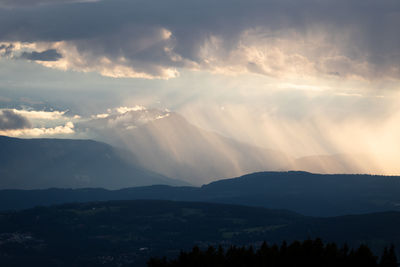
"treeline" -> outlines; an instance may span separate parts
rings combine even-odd
[[[234,267],[300,267],[304,266],[311,267],[355,267],[359,266],[368,267],[397,267],[398,265],[394,247],[385,248],[380,258],[374,255],[368,246],[362,245],[356,249],[349,249],[347,245],[339,247],[334,243],[325,244],[319,239],[300,242],[296,241],[288,245],[284,241],[281,246],[275,245],[270,246],[264,242],[260,248],[256,250],[252,247],[239,247],[233,246],[226,250],[221,247],[215,248],[211,246],[206,250],[202,250],[195,246],[191,252],[181,252],[179,256],[175,259],[169,260],[165,258],[151,258],[148,262],[148,267]]]

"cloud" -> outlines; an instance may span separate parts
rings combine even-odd
[[[32,119],[45,120],[54,120],[63,119],[65,114],[68,111],[44,111],[30,110],[26,110],[20,109],[22,110],[13,109],[12,111],[16,114],[32,120]]]
[[[61,136],[74,134],[75,133],[74,129],[74,125],[72,122],[68,122],[63,126],[58,126],[50,128],[40,127],[42,128],[38,128],[16,129],[10,129],[4,130],[0,129],[0,135],[3,135],[15,137],[42,137],[58,135]]]
[[[139,105],[135,105],[134,107],[128,107],[124,106],[118,107],[115,109],[118,113],[123,114],[130,111],[142,111],[147,109],[143,106]]]
[[[42,137],[58,135],[69,135],[75,133],[74,129],[74,125],[72,121],[69,121],[62,125],[39,127],[32,123],[38,121],[52,121],[61,119],[65,119],[63,116],[65,112],[53,111],[54,112],[40,111],[33,111],[10,109],[2,109],[0,112],[0,135],[3,135],[17,137]]]
[[[12,130],[30,128],[31,126],[30,122],[23,116],[14,112],[13,110],[0,110],[0,130]]]
[[[21,58],[30,60],[35,61],[57,61],[62,58],[62,55],[59,53],[54,49],[50,49],[40,52],[35,51],[31,52],[24,52],[21,54]]]
[[[167,79],[177,77],[181,69],[202,70],[227,74],[255,73],[274,77],[297,76],[326,76],[338,79],[400,79],[400,37],[397,32],[400,21],[400,6],[397,0],[356,0],[352,1],[336,0],[304,0],[264,1],[250,0],[245,2],[228,0],[180,1],[142,1],[113,0],[88,3],[73,3],[69,1],[55,5],[37,5],[26,8],[0,9],[0,41],[7,44],[21,43],[33,45],[36,51],[55,50],[64,56],[55,61],[40,61],[47,67],[87,72],[97,72],[105,76]],[[21,54],[24,50],[14,50]],[[18,3],[28,3],[22,0]]]
[[[16,109],[0,109],[0,135],[3,135],[17,137],[47,137],[49,136],[66,137],[70,136],[75,133],[75,127],[74,122],[78,122],[83,119],[78,115],[70,116],[65,115],[67,111],[56,111],[58,110],[50,111],[38,110]]]
[[[130,130],[139,126],[155,120],[161,119],[169,116],[170,112],[165,110],[165,111],[154,109],[148,109],[145,107],[140,105],[136,105],[131,107],[122,106],[107,110],[107,113],[103,113],[94,115],[88,120],[80,122],[77,127],[82,129],[85,128],[93,130],[100,130],[109,129],[113,131],[117,129],[122,130]]]

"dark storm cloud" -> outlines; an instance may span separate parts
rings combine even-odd
[[[0,130],[14,130],[19,129],[30,128],[31,126],[30,122],[24,117],[18,114],[11,110],[0,110]]]
[[[24,52],[21,54],[21,58],[36,61],[56,61],[62,58],[62,57],[63,56],[54,49],[50,49],[45,51],[39,52],[34,51],[32,52]]]
[[[396,78],[400,78],[400,36],[397,29],[400,24],[400,5],[398,0],[373,1],[369,0],[346,1],[342,0],[271,0],[267,1],[251,0],[247,1],[231,0],[223,0],[185,1],[114,0],[89,3],[79,3],[64,5],[42,5],[29,8],[6,9],[0,10],[0,40],[6,42],[20,41],[25,42],[47,42],[67,41],[77,47],[77,52],[85,56],[86,64],[97,64],[98,57],[105,57],[113,61],[123,57],[125,66],[132,67],[137,71],[157,75],[166,67],[205,67],[202,49],[211,36],[218,36],[222,41],[217,57],[224,63],[230,52],[238,47],[241,42],[241,34],[247,29],[257,29],[266,32],[276,39],[283,36],[290,30],[302,36],[309,36],[315,28],[326,34],[325,41],[332,44],[339,55],[360,65],[368,64],[369,75],[378,75],[390,71]],[[322,69],[328,73],[351,73],[357,71],[344,61],[330,58]],[[250,71],[264,72],[253,62],[244,62]],[[163,29],[171,32],[171,37],[165,38]],[[314,55],[308,56],[312,62]]]

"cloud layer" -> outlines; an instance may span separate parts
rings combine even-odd
[[[387,78],[400,79],[400,37],[398,33],[400,22],[400,4],[395,0],[371,1],[318,0],[251,1],[178,1],[108,0],[95,2],[73,3],[77,1],[60,1],[51,5],[34,5],[22,8],[0,9],[0,54],[36,60],[48,67],[81,71],[94,71],[110,77],[168,78],[178,77],[180,69],[203,70],[225,74],[254,73],[275,77],[296,76],[323,76],[372,80]],[[21,7],[27,1],[19,1]],[[10,2],[2,0],[3,5]]]
[[[24,117],[18,114],[17,114],[12,110],[0,110],[0,130],[9,130],[22,129],[31,127],[31,125],[29,121]]]
[[[0,135],[19,137],[46,137],[55,135],[60,136],[70,135],[75,133],[72,118],[64,116],[65,111],[42,111],[28,110],[6,109],[0,109]]]

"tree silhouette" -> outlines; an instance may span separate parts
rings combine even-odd
[[[284,242],[279,246],[275,245],[269,246],[265,241],[256,251],[252,246],[248,247],[241,247],[231,246],[226,251],[220,246],[216,249],[210,245],[206,250],[202,251],[196,246],[189,252],[181,252],[177,259],[168,261],[164,258],[160,259],[153,258],[148,261],[148,267],[304,267],[353,267],[357,266],[370,267],[397,267],[397,260],[394,247],[386,248],[385,249],[378,265],[377,258],[367,246],[363,245],[350,251],[346,244],[341,249],[334,243],[329,243],[325,245],[319,238],[314,240],[295,241],[290,244]]]
[[[397,259],[394,247],[392,244],[388,250],[386,246],[385,248],[380,261],[379,267],[396,267],[398,266]]]

